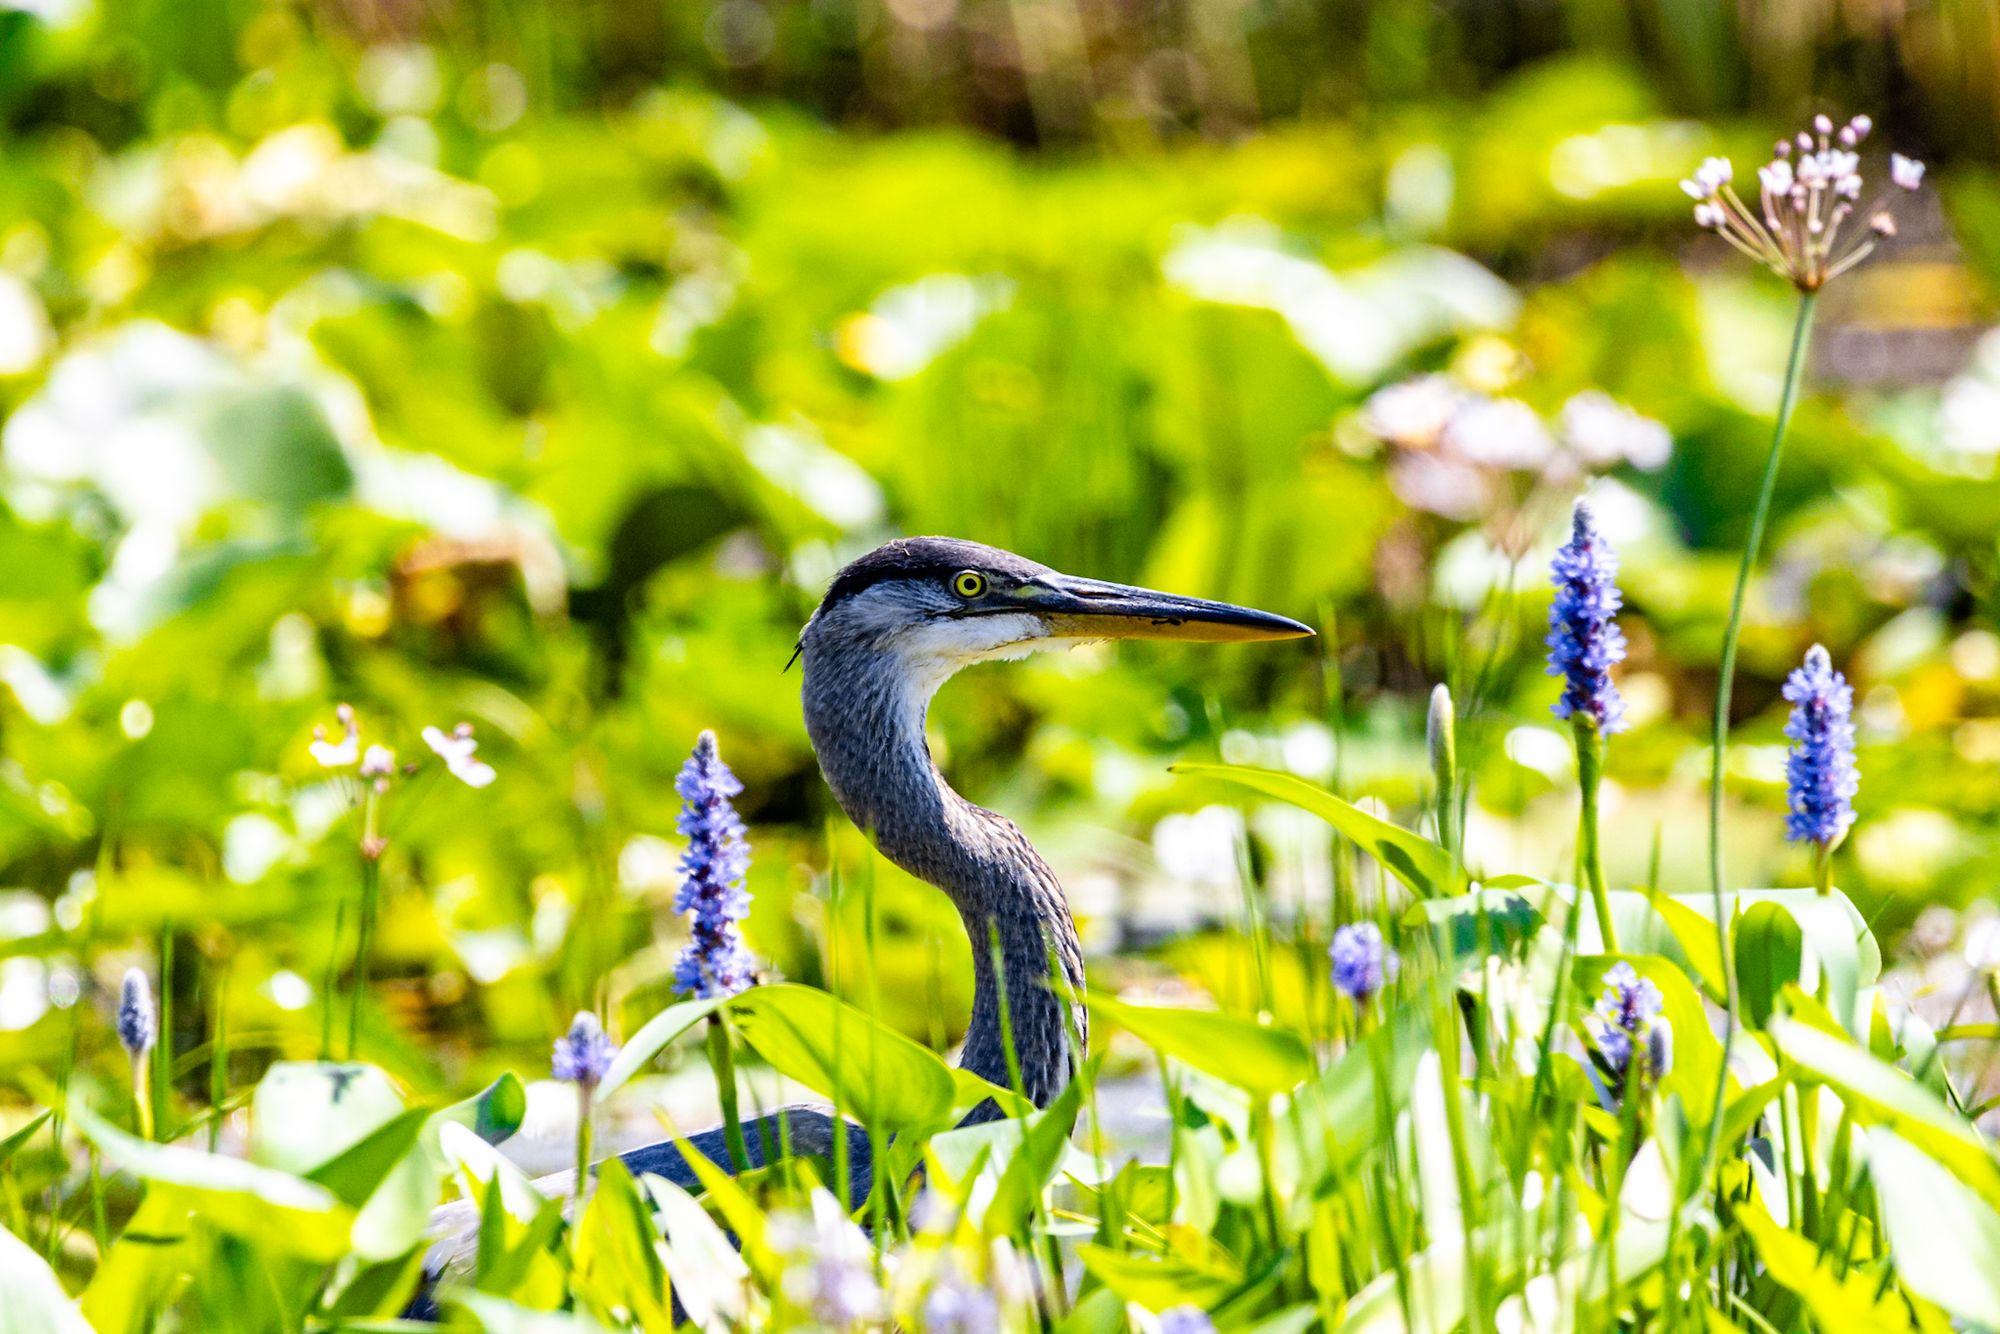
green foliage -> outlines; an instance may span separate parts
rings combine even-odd
[[[1691,121],[1737,83],[1791,106],[1820,60],[1751,48],[1719,9],[1640,24],[1591,2],[1501,21],[1460,6],[1215,6],[1080,28],[1037,6],[785,4],[410,9],[104,4],[0,14],[0,1330],[83,1332],[397,1330],[442,1225],[440,1309],[455,1328],[540,1331],[716,1329],[944,1324],[929,1304],[955,1280],[992,1298],[998,1328],[1149,1333],[1186,1305],[1233,1332],[1936,1330],[2000,1325],[2000,1160],[1978,1123],[1992,1023],[1957,1014],[1938,1032],[1891,1000],[1911,978],[1992,1000],[1990,970],[1893,967],[1895,934],[1925,907],[1971,900],[2000,865],[1992,348],[1959,368],[1903,364],[1899,327],[1969,348],[2000,268],[2000,192],[1990,169],[1954,166],[1936,234],[1844,289],[1777,489],[1772,572],[1750,601],[1727,848],[1735,883],[1805,884],[1805,859],[1778,844],[1775,683],[1808,642],[1825,641],[1862,688],[1862,823],[1834,857],[1842,890],[1756,889],[1703,895],[1689,764],[1783,347],[1782,294],[1683,258],[1675,180],[1701,155],[1770,138],[1765,122]],[[1136,646],[983,671],[948,689],[927,721],[951,780],[1031,831],[1085,908],[1093,1048],[1047,1109],[946,1064],[971,1004],[971,953],[952,905],[876,856],[823,791],[784,661],[837,564],[897,532],[987,539],[1064,569],[1265,605],[1314,620],[1318,641],[1255,649]],[[1371,427],[1376,391],[1430,373],[1555,418],[1575,393],[1604,389],[1668,429],[1671,459],[1592,477],[1625,562],[1633,729],[1610,750],[1604,836],[1618,955],[1571,887],[1574,789],[1540,664],[1539,545],[1585,470],[1487,469],[1476,513],[1423,497],[1411,474],[1440,451]],[[588,1188],[524,1171],[578,1095],[544,1081],[550,1037],[581,1007],[626,1041],[592,1098],[602,1145],[704,1125],[710,1090],[687,1032],[725,1018],[758,1110],[809,1094],[864,1124],[881,1150],[875,1193],[846,1219],[823,1160],[792,1159],[731,1179],[694,1154],[694,1190],[608,1165]],[[743,776],[755,846],[749,943],[776,980],[723,1003],[673,999],[675,766],[704,726]],[[1908,13],[1895,69],[1935,141],[1977,142],[1989,123],[1945,98],[1978,14]],[[1672,1060],[1615,1091],[1602,1072],[1600,997],[1620,962],[1658,989]],[[117,976],[139,962],[164,1001],[149,1140],[107,1019]],[[1398,982],[1359,1006],[1327,983],[1328,929],[1367,919],[1402,953]],[[399,762],[386,792],[310,756],[342,699]],[[1420,699],[1440,679],[1459,702],[1459,791],[1429,792]],[[422,731],[467,720],[498,777],[477,791],[439,770]],[[1036,154],[957,128],[883,130],[963,114],[1100,151]],[[814,1274],[839,1259],[870,1314],[827,1318]]]

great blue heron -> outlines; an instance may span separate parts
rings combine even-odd
[[[1085,1014],[1064,1015],[1062,993],[1082,986],[1083,966],[1073,920],[1055,875],[1016,825],[956,794],[937,768],[926,741],[925,719],[932,696],[958,670],[974,663],[1111,638],[1218,642],[1281,639],[1311,635],[1309,627],[1282,616],[1212,601],[1066,575],[1003,550],[965,540],[923,536],[889,542],[841,569],[800,637],[804,716],[823,774],[843,810],[893,863],[944,892],[957,907],[973,946],[974,1001],[960,1064],[1003,1088],[1011,1082],[1001,1018],[1001,983],[1024,1093],[1042,1107],[1064,1088],[1074,1065],[1069,1032],[1084,1033]],[[830,1157],[837,1122],[822,1109],[783,1109],[793,1152]],[[699,1183],[672,1141],[620,1154],[633,1173],[652,1172],[696,1190]],[[872,1179],[870,1141],[860,1127],[847,1124],[854,1202],[865,1197]],[[688,1137],[696,1149],[723,1166],[734,1168],[719,1127]],[[753,1121],[744,1128],[752,1166],[762,1162],[766,1143],[785,1142]],[[558,1199],[573,1192],[568,1173],[537,1183]],[[1005,978],[996,978],[989,943],[997,933]],[[989,1101],[968,1120],[997,1114]]]

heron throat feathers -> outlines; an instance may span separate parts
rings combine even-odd
[[[1006,1048],[1011,1044],[1026,1092],[1036,1103],[1046,1103],[1066,1084],[1071,1068],[1071,1025],[1081,1034],[1084,1014],[1060,998],[1058,988],[1081,989],[1084,974],[1074,923],[1054,874],[1016,825],[961,798],[938,771],[924,735],[929,700],[961,663],[862,643],[816,640],[809,632],[804,645],[804,713],[823,773],[843,809],[890,861],[945,893],[959,910],[974,957],[974,1005],[962,1060],[964,1067],[1004,1087],[1011,1080]],[[1003,969],[992,968],[992,941],[998,936]],[[1008,1024],[1001,1024],[1003,988]]]

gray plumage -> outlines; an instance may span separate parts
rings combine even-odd
[[[931,537],[891,541],[839,572],[800,637],[805,722],[825,779],[845,812],[893,863],[942,891],[957,908],[972,946],[975,997],[960,1064],[1000,1087],[1010,1086],[1009,1039],[1027,1098],[1040,1107],[1052,1101],[1072,1077],[1088,1022],[1084,1008],[1064,998],[1082,989],[1084,969],[1074,923],[1057,878],[1017,826],[955,793],[933,761],[924,733],[929,702],[943,681],[972,663],[1110,637],[1211,641],[1289,638],[1312,633],[1297,621],[1235,606],[1068,576],[1005,551],[963,540]],[[761,1165],[783,1114],[795,1151],[830,1156],[837,1123],[822,1109],[791,1108],[745,1125],[749,1158]],[[700,1184],[670,1141],[619,1155],[634,1173],[653,1172],[697,1192]],[[448,1235],[432,1253],[433,1275],[468,1249],[477,1221],[466,1204],[434,1230]],[[845,1125],[852,1168],[851,1204],[859,1205],[873,1179],[869,1140],[858,1126]],[[734,1171],[718,1128],[689,1137],[693,1148]],[[549,1195],[571,1194],[569,1173],[539,1182]],[[984,1120],[998,1113],[989,1101],[967,1119]],[[997,936],[1001,962],[996,971],[990,942]],[[1002,1027],[1002,990],[1010,1025]]]

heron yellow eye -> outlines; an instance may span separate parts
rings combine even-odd
[[[952,587],[955,593],[962,598],[970,600],[981,596],[986,592],[988,585],[986,577],[977,571],[967,570],[956,574],[952,581]]]

